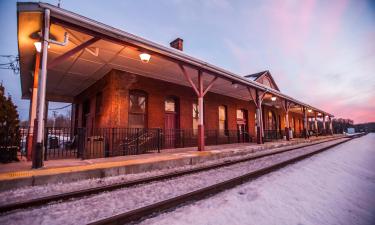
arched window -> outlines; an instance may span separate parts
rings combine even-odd
[[[219,121],[219,134],[221,135],[225,135],[225,131],[227,130],[227,110],[226,106],[222,105],[218,107]]]
[[[129,111],[128,113],[129,117],[129,121],[128,126],[131,128],[145,128],[147,120],[146,121],[147,115],[147,95],[145,92],[137,90],[133,90],[129,92]]]
[[[276,119],[275,115],[272,111],[268,111],[268,129],[271,130],[276,130]]]

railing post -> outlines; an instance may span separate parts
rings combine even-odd
[[[182,133],[181,137],[182,135],[182,146],[184,149],[185,145],[185,134],[184,130],[181,130],[181,135]]]
[[[48,141],[49,141],[48,137],[49,131],[47,127],[45,129],[44,145],[45,150],[44,155],[44,160],[48,160],[47,153],[48,155]]]
[[[216,130],[215,131],[216,141],[216,145],[218,145],[218,135],[219,137],[218,132],[220,131]]]
[[[137,127],[136,138],[136,154],[139,154],[139,133],[140,129],[138,128]]]
[[[78,133],[77,139],[78,137],[77,143],[78,141],[77,158],[81,158],[83,161],[85,158],[85,128],[77,128],[78,130],[77,135]]]
[[[159,139],[161,138],[160,135],[160,128],[157,128],[157,149],[159,154],[160,152],[161,147],[160,144],[161,140]]]
[[[112,156],[114,151],[115,135],[116,137],[115,133],[116,129],[114,128],[112,128],[112,131],[110,136],[111,138],[111,145],[108,150],[108,157],[110,157],[112,151]]]

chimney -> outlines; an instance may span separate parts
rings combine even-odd
[[[177,49],[181,51],[183,51],[183,39],[179,38],[176,39],[170,43],[170,46],[173,48]]]

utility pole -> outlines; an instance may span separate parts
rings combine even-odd
[[[55,130],[55,124],[57,115],[57,111],[54,110],[53,113],[54,120],[53,121],[53,130]]]

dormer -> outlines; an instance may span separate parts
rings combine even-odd
[[[246,75],[245,77],[253,81],[255,81],[271,88],[276,90],[280,91],[270,72],[267,70],[261,72],[249,75]]]

